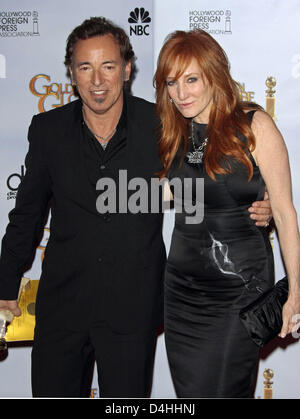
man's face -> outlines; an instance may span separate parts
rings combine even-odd
[[[118,44],[114,39],[112,35],[106,35],[102,36],[98,36],[85,40],[79,40],[75,45],[72,60],[72,65],[69,69],[71,75],[72,83],[76,85],[79,94],[82,100],[86,115],[97,114],[113,114],[122,108],[123,100],[123,85],[124,81],[129,79],[131,67],[130,63],[124,64],[123,60],[120,53],[120,48]]]

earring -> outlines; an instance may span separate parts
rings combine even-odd
[[[170,102],[173,103],[173,99],[171,98],[170,97]]]

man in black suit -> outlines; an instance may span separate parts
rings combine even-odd
[[[126,94],[122,87],[129,78],[134,55],[128,38],[124,31],[103,18],[91,18],[75,29],[68,38],[65,62],[81,99],[62,107],[33,117],[29,132],[29,149],[26,159],[26,173],[18,191],[15,208],[9,215],[10,221],[3,239],[0,267],[0,309],[9,309],[17,316],[20,312],[16,301],[21,277],[31,261],[50,205],[51,211],[50,238],[45,252],[36,305],[36,324],[32,358],[32,390],[35,397],[88,397],[94,356],[97,362],[100,393],[101,397],[146,397],[150,387],[157,327],[162,324],[163,302],[163,275],[165,260],[165,250],[162,237],[162,213],[132,213],[123,209],[117,212],[99,213],[96,208],[98,179],[105,178],[113,179],[118,188],[120,170],[127,175],[127,179],[142,178],[150,185],[151,179],[160,168],[155,132],[158,124],[153,104]],[[263,224],[271,212],[263,207],[257,216]]]

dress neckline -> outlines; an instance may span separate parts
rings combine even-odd
[[[205,123],[201,123],[194,120],[192,122],[197,125],[203,126],[207,126],[209,124]]]

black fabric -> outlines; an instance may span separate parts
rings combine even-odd
[[[90,393],[95,360],[97,364],[99,392],[98,396],[105,398],[138,398],[148,397],[151,389],[152,374],[156,340],[156,330],[131,334],[124,334],[114,333],[106,322],[92,324],[86,331],[71,331],[58,324],[50,331],[39,330],[33,345],[32,358],[32,389],[33,397],[49,397],[84,398],[89,397]]]
[[[83,135],[84,139],[83,144],[84,157],[87,162],[87,168],[92,185],[95,190],[97,180],[102,177],[101,168],[102,162],[104,158],[111,152],[115,152],[117,150],[118,154],[122,149],[124,152],[126,145],[127,119],[127,106],[126,101],[124,101],[122,113],[119,121],[117,125],[115,134],[113,136],[109,141],[105,149],[102,146],[97,140],[93,134],[85,123],[82,116],[82,123]]]
[[[263,199],[265,186],[259,170],[252,157],[254,175],[249,183],[248,174],[244,166],[235,161],[228,159],[233,169],[233,173],[226,175],[216,175],[216,182],[206,174],[204,164],[192,164],[185,158],[182,167],[178,167],[181,155],[180,150],[169,172],[170,181],[177,177],[183,180],[189,178],[193,179],[193,202],[197,202],[195,182],[197,178],[204,178],[204,220],[198,224],[186,224],[187,212],[176,213],[174,230],[165,274],[165,335],[168,357],[177,395],[181,397],[200,397],[219,398],[236,397],[247,398],[252,396],[253,387],[258,359],[258,348],[248,335],[239,318],[240,310],[272,286],[274,277],[273,256],[269,239],[264,229],[256,226],[254,221],[250,219],[248,209],[254,201]],[[205,139],[206,125],[200,124],[196,127],[198,145]],[[194,150],[190,141],[188,151]]]
[[[273,288],[269,290],[247,306],[242,309],[240,313],[240,318],[250,337],[259,347],[262,347],[278,335],[282,327],[282,312],[283,306],[287,300],[289,287],[288,278],[286,277],[277,282]]]

